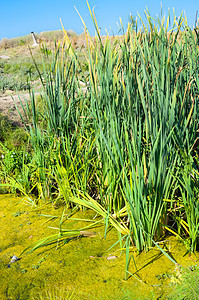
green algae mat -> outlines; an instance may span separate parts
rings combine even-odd
[[[33,207],[22,198],[18,198],[8,195],[0,195],[0,299],[118,299],[166,299],[175,287],[178,277],[180,266],[191,266],[196,265],[199,258],[198,253],[191,256],[187,254],[184,245],[174,237],[166,237],[161,245],[178,264],[173,264],[158,248],[154,248],[147,252],[139,254],[132,248],[129,279],[124,281],[125,267],[125,251],[119,248],[118,244],[112,247],[117,242],[118,236],[114,230],[110,230],[104,239],[104,227],[100,226],[93,228],[89,235],[84,234],[54,242],[47,246],[39,248],[31,253],[27,251],[20,255],[25,249],[38,241],[56,233],[63,211],[62,207],[56,209],[51,203],[40,207]],[[96,217],[93,212],[87,211],[79,211],[72,215],[71,219],[65,220],[63,228],[70,230],[76,230],[85,226],[86,221],[79,221],[80,218],[90,220]],[[15,262],[11,262],[13,255],[20,259]]]

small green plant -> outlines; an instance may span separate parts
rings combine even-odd
[[[29,154],[17,149],[8,150],[7,148],[7,151],[2,154],[1,157],[1,162],[5,171],[8,175],[19,173],[22,168],[25,159],[26,163],[27,162],[29,158]]]
[[[9,132],[12,131],[12,127],[7,117],[6,117],[1,114],[0,115],[0,142],[4,142],[7,139],[8,135]]]
[[[14,148],[10,150],[1,145],[0,146],[0,171],[1,187],[6,190],[10,192],[17,192],[25,193],[30,190],[30,166],[30,162],[32,158],[32,154],[24,150],[19,150],[21,149]]]
[[[1,157],[5,168],[8,173],[11,174],[13,171],[20,170],[22,166],[22,158],[20,154],[15,152],[17,151],[15,150],[11,150],[13,151],[6,151],[8,152],[4,154],[3,153]]]
[[[25,40],[24,39],[20,39],[19,44],[19,46],[21,46],[25,45]]]
[[[46,45],[42,44],[40,49],[41,53],[45,55],[47,57],[52,54],[52,51],[49,49],[48,49]]]
[[[39,268],[41,265],[46,259],[45,257],[43,258],[39,261],[38,262],[38,263],[32,266],[32,269],[39,269]]]

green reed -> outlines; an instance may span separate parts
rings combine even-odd
[[[194,146],[197,138],[198,120],[198,84],[197,80],[198,70],[197,64],[198,52],[195,36],[187,26],[183,27],[183,16],[178,20],[174,19],[174,26],[168,33],[169,16],[165,27],[164,20],[153,20],[147,12],[148,26],[136,33],[129,25],[126,34],[112,45],[108,37],[102,43],[94,13],[90,11],[98,36],[94,46],[85,27],[86,36],[88,41],[88,51],[87,60],[89,64],[90,76],[89,80],[91,92],[91,106],[95,131],[97,152],[100,158],[102,171],[102,182],[107,191],[105,195],[107,200],[105,204],[110,212],[118,213],[125,204],[128,209],[128,217],[126,221],[129,225],[131,234],[138,251],[151,247],[154,240],[158,240],[164,231],[164,227],[167,223],[167,203],[166,199],[170,199],[173,189],[177,183],[172,175],[179,162],[180,152],[179,147],[189,149]],[[191,46],[185,45],[193,45],[194,51],[191,51]]]
[[[92,142],[90,138],[92,131],[88,131],[89,123],[82,114],[86,109],[84,105],[84,98],[82,94],[79,90],[79,81],[77,80],[78,72],[78,67],[75,59],[69,57],[70,46],[66,51],[58,45],[55,45],[55,52],[52,58],[51,66],[47,69],[43,63],[43,73],[37,68],[41,82],[43,86],[43,92],[40,97],[43,109],[38,108],[34,92],[30,93],[31,100],[29,105],[27,101],[25,105],[21,103],[24,114],[21,118],[30,137],[30,142],[34,153],[32,161],[33,170],[31,176],[32,184],[32,188],[40,198],[45,199],[51,197],[53,193],[58,193],[56,183],[58,178],[57,175],[59,170],[58,166],[59,162],[67,170],[70,182],[77,185],[82,191],[86,189],[87,180],[90,176],[89,171],[82,178],[84,166],[89,166],[90,152],[94,152],[91,148]],[[88,145],[88,153],[84,154],[87,148],[84,144]],[[33,57],[35,65],[37,64]]]

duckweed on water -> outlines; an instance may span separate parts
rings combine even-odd
[[[179,266],[172,264],[156,247],[145,253],[137,254],[133,249],[131,254],[133,261],[129,271],[134,275],[129,277],[128,281],[124,280],[125,253],[121,253],[116,246],[108,250],[118,239],[117,233],[112,230],[108,233],[106,239],[103,238],[104,232],[103,226],[94,228],[95,235],[88,237],[79,236],[70,239],[66,239],[59,243],[53,243],[49,246],[40,248],[33,252],[23,254],[20,260],[7,267],[13,255],[19,256],[25,248],[44,237],[53,234],[55,230],[49,227],[59,227],[59,218],[45,218],[45,214],[62,217],[62,208],[54,209],[51,204],[35,209],[25,204],[21,198],[15,198],[9,195],[0,195],[0,224],[1,228],[0,243],[0,276],[1,280],[0,299],[56,299],[56,295],[61,299],[156,299],[160,297],[165,300],[168,294],[172,292],[173,283],[177,282],[178,278]],[[199,257],[198,253],[191,256],[185,255],[186,251],[185,247],[173,237],[168,237],[162,245],[181,266],[188,266],[195,265]],[[64,228],[75,230],[84,226],[86,222],[81,222],[74,220],[66,220]],[[77,212],[72,218],[94,218],[93,212],[88,211],[84,212]],[[111,254],[113,259],[107,259]]]

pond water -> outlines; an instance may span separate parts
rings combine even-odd
[[[117,299],[156,299],[160,296],[163,300],[174,287],[172,283],[176,277],[176,272],[179,266],[174,264],[155,247],[146,253],[139,254],[132,247],[132,257],[129,270],[133,275],[126,281],[124,280],[125,270],[125,251],[121,251],[118,244],[110,249],[116,242],[118,237],[117,232],[111,229],[104,240],[104,225],[93,228],[90,235],[78,235],[63,239],[60,243],[54,242],[47,246],[41,247],[30,253],[25,252],[21,255],[24,249],[45,237],[58,233],[59,224],[63,211],[63,206],[56,210],[50,203],[39,207],[33,207],[22,198],[17,198],[10,195],[0,195],[0,226],[1,230],[0,241],[0,299]],[[199,258],[198,253],[191,256],[185,255],[186,249],[183,244],[174,237],[170,236],[160,245],[175,259],[179,265],[186,266],[194,265]],[[89,224],[85,221],[78,221],[79,218],[93,220],[94,214],[90,211],[79,211],[72,215],[72,219],[66,220],[61,227],[68,230],[76,230]],[[13,263],[9,263],[14,255],[20,259]]]

